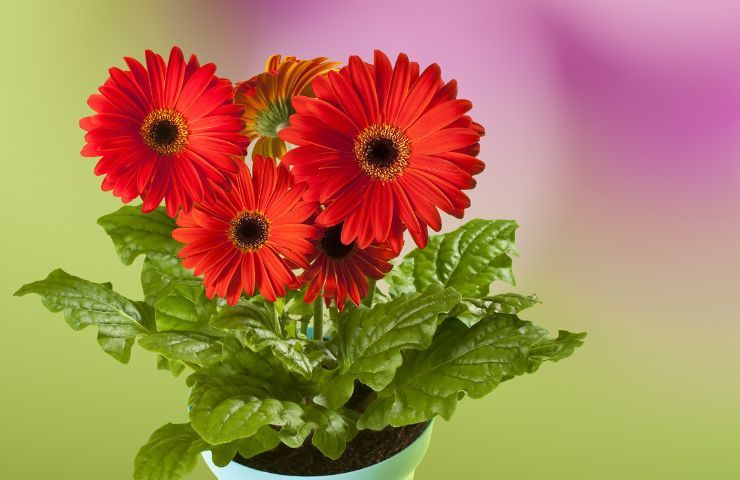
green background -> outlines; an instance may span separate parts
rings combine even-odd
[[[437,421],[429,454],[418,471],[417,480],[505,478],[509,479],[740,478],[740,385],[736,296],[737,250],[730,254],[730,241],[738,239],[737,230],[715,216],[693,227],[713,233],[711,248],[687,241],[685,224],[660,224],[659,215],[603,221],[603,212],[579,210],[588,198],[532,196],[524,185],[517,194],[507,184],[529,181],[526,163],[503,159],[493,171],[481,175],[486,187],[473,192],[473,216],[516,216],[524,227],[520,232],[522,259],[515,262],[521,293],[537,292],[545,302],[528,316],[553,330],[590,331],[585,347],[563,363],[546,365],[535,375],[510,381],[485,400],[464,400],[452,422]],[[118,200],[98,189],[100,180],[92,175],[93,160],[79,157],[83,134],[76,122],[90,113],[84,101],[104,80],[108,66],[121,64],[122,55],[142,56],[145,47],[165,52],[174,43],[225,66],[221,73],[239,76],[258,71],[271,48],[269,37],[251,51],[247,46],[219,48],[233,40],[218,22],[234,21],[226,11],[216,15],[198,2],[46,2],[3,5],[2,40],[2,208],[0,303],[2,310],[0,405],[0,477],[10,479],[130,479],[135,451],[161,423],[184,421],[186,392],[183,381],[155,369],[155,356],[136,348],[130,365],[121,365],[98,350],[94,331],[72,332],[59,315],[46,313],[37,297],[17,298],[10,296],[21,284],[42,278],[56,266],[94,281],[111,281],[122,294],[138,297],[140,260],[129,268],[122,265],[96,219],[118,207]],[[578,177],[578,166],[569,165],[550,181],[567,185]],[[211,478],[202,463],[189,479]],[[279,47],[288,54],[290,45],[282,42]],[[262,25],[263,37],[272,30]],[[563,207],[555,216],[553,204]],[[246,16],[238,20],[251,27]]]

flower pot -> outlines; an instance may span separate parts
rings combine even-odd
[[[203,452],[203,457],[211,470],[219,480],[287,480],[291,479],[298,480],[413,480],[416,469],[421,462],[428,448],[431,438],[433,423],[430,423],[424,432],[413,442],[407,448],[379,463],[354,471],[338,474],[315,476],[297,476],[276,474],[253,469],[233,461],[224,467],[219,467],[213,464],[210,451]]]

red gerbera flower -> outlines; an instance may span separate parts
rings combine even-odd
[[[356,56],[351,57],[348,66],[315,79],[312,86],[317,98],[297,97],[292,101],[297,113],[290,117],[290,127],[281,130],[279,137],[300,147],[287,153],[283,160],[294,165],[296,180],[308,183],[308,198],[317,200],[327,206],[316,219],[321,225],[330,226],[343,222],[341,241],[346,244],[356,240],[361,249],[375,242],[388,241],[394,250],[399,250],[404,225],[420,247],[425,246],[428,236],[427,225],[436,231],[441,228],[440,210],[460,218],[471,202],[462,191],[476,185],[472,176],[482,171],[485,164],[476,158],[483,129],[465,114],[472,106],[469,101],[457,99],[456,82],[442,83],[439,66],[432,64],[419,75],[419,67],[401,53],[393,68],[383,52],[375,51],[375,65],[366,63]]]
[[[89,157],[102,156],[95,168],[95,175],[105,175],[102,190],[111,190],[126,203],[139,196],[143,199],[143,211],[147,212],[156,209],[164,198],[169,216],[174,216],[180,208],[188,212],[193,203],[202,200],[207,193],[211,182],[221,185],[226,183],[226,173],[238,170],[233,156],[244,155],[249,140],[240,133],[244,127],[241,117],[243,108],[233,103],[232,82],[214,76],[215,64],[200,65],[194,55],[186,64],[181,50],[174,46],[166,66],[162,56],[146,50],[146,68],[134,58],[124,58],[130,70],[111,68],[109,78],[96,94],[89,96],[88,103],[97,114],[80,120],[80,125],[86,132],[86,144],[81,154]]]
[[[231,188],[214,192],[213,197],[197,204],[189,213],[181,212],[177,219],[178,228],[172,234],[175,239],[185,244],[179,254],[185,267],[194,269],[195,275],[203,275],[207,296],[212,299],[214,295],[226,298],[229,304],[236,304],[243,291],[253,296],[256,287],[267,300],[272,301],[286,294],[286,286],[298,284],[292,268],[308,268],[308,256],[312,251],[312,240],[321,235],[321,229],[306,222],[314,216],[318,207],[316,203],[302,200],[304,186],[294,186],[290,171],[286,165],[276,166],[274,160],[258,156],[253,159],[253,176],[244,163],[240,163],[238,173],[231,175]]]
[[[334,300],[340,312],[344,307],[348,296],[357,306],[368,293],[368,278],[380,279],[393,268],[389,261],[397,255],[385,244],[372,244],[365,248],[359,248],[355,241],[345,245],[341,240],[342,224],[325,229],[322,238],[317,243],[309,269],[301,277],[301,281],[310,282],[303,300],[308,303],[313,302],[323,290],[323,296],[327,306]]]

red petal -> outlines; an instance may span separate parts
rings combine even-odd
[[[445,153],[439,153],[435,155],[438,157],[444,159],[453,163],[472,176],[480,173],[485,169],[485,163],[471,155],[457,152],[447,152]]]
[[[165,105],[170,106],[176,105],[178,99],[184,83],[185,75],[185,63],[182,51],[177,47],[173,47],[171,51],[166,71],[165,94],[164,99]]]
[[[479,140],[479,136],[472,129],[456,128],[447,128],[435,132],[423,138],[413,142],[413,150],[415,153],[432,155],[456,150],[475,143]]]
[[[187,111],[187,115],[188,121],[193,121],[201,118],[211,113],[222,104],[231,100],[232,92],[232,88],[230,84],[226,83],[222,83],[218,85],[207,89],[195,102]]]
[[[410,82],[409,67],[408,57],[404,54],[399,54],[393,72],[393,77],[391,81],[388,98],[384,109],[385,115],[384,122],[395,123],[400,109],[407,96]]]
[[[187,82],[190,77],[201,67],[195,55],[193,53],[189,59],[185,71],[185,81]]]
[[[441,73],[438,64],[432,64],[425,69],[421,76],[414,84],[400,111],[396,124],[404,130],[417,119],[427,107],[432,98],[438,89]]]
[[[240,132],[242,129],[242,124],[240,120],[234,116],[222,115],[209,115],[189,122],[189,128],[191,133],[209,133],[213,135],[224,132]]]
[[[416,141],[430,134],[436,130],[443,129],[449,125],[472,108],[472,103],[467,100],[451,100],[442,103],[428,110],[422,115],[418,119],[406,132],[408,137]]]
[[[375,50],[374,53],[375,75],[376,93],[377,91],[378,103],[381,111],[384,111],[386,107],[386,102],[389,95],[390,86],[393,73],[393,69],[387,56],[379,50]]]
[[[421,228],[417,218],[402,185],[398,182],[389,183],[393,188],[400,218],[411,232],[418,232]]]
[[[142,91],[131,72],[126,72],[114,67],[109,70],[111,83],[104,86],[107,89],[118,89],[126,98],[128,102],[132,104],[135,112],[131,115],[137,118],[141,118],[148,110],[150,106],[150,101],[147,92]]]
[[[367,179],[359,177],[353,180],[341,193],[337,195],[336,199],[327,205],[325,209],[319,214],[316,220],[317,224],[327,227],[340,223],[353,211],[357,208],[365,197],[365,193],[369,183]]]
[[[214,64],[207,64],[196,71],[185,83],[175,108],[179,111],[187,114],[187,112],[190,108],[204,92],[213,78],[216,67]]]
[[[403,179],[404,189],[415,212],[418,217],[435,230],[441,229],[441,220],[439,212],[435,203],[443,200],[438,196],[432,196],[432,190],[426,183],[415,178],[411,175],[404,175]]]
[[[243,154],[243,149],[239,146],[215,136],[208,134],[200,134],[191,134],[188,138],[188,147],[199,152],[210,152],[238,156]]]
[[[457,82],[453,79],[436,92],[428,107],[430,109],[436,106],[441,103],[451,100],[454,100],[457,96]]]
[[[378,96],[376,92],[374,83],[367,64],[361,60],[358,56],[351,56],[349,60],[349,72],[356,91],[362,102],[368,123],[373,124],[377,123],[379,116]]]
[[[329,103],[325,101],[316,99],[309,99],[305,104],[307,111],[316,117],[329,127],[346,137],[352,140],[359,132],[359,128],[346,114]]]
[[[451,183],[462,189],[469,189],[475,187],[475,181],[472,176],[453,163],[434,156],[429,156],[416,154],[412,158],[409,164],[408,171],[419,171],[424,172],[429,175]]]
[[[284,129],[280,132],[280,137],[289,142],[301,145],[306,142],[333,150],[351,152],[353,148],[353,144],[350,138],[328,127],[311,114],[295,114],[290,117],[291,127]],[[293,142],[283,134],[286,130],[289,138],[294,132],[298,134],[298,138],[292,137]]]
[[[362,129],[368,125],[368,119],[364,108],[355,90],[347,79],[334,71],[330,71],[328,77],[332,87],[343,109],[359,128]]]
[[[151,96],[155,107],[159,108],[167,106],[164,102],[164,92],[165,72],[166,68],[163,60],[161,56],[156,54],[150,50],[146,50],[146,62],[149,79]]]
[[[373,221],[372,223],[375,240],[381,242],[386,241],[389,235],[393,216],[395,209],[395,205],[392,187],[386,184],[376,182],[372,187],[369,195],[370,214]]]
[[[338,108],[341,108],[341,104],[335,93],[327,76],[318,76],[312,81],[312,86],[317,98],[327,102]]]

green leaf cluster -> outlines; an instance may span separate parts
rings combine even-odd
[[[538,297],[490,291],[495,282],[515,283],[511,267],[517,223],[510,221],[472,220],[451,233],[430,237],[427,248],[411,251],[386,278],[387,289],[377,290],[374,301],[342,311],[315,309],[303,302],[300,290],[272,303],[259,296],[242,298],[235,307],[206,297],[202,280],[181,266],[178,256],[179,244],[170,236],[175,224],[162,209],[143,215],[138,207],[124,207],[99,219],[124,264],[131,264],[138,256],[144,256],[141,277],[144,300],[131,300],[115,292],[109,283],[94,283],[56,269],[45,279],[23,286],[15,295],[38,294],[49,311],[62,313],[73,330],[95,325],[102,349],[120,362],[128,362],[134,342],[156,354],[157,367],[177,375],[187,370],[189,423],[166,425],[155,431],[136,457],[133,473],[136,480],[175,480],[192,470],[200,453],[209,450],[216,465],[227,465],[238,453],[246,459],[282,444],[295,449],[309,441],[329,458],[338,459],[359,430],[403,426],[452,416],[460,399],[484,397],[506,380],[536,371],[543,362],[563,360],[582,344],[585,335],[562,331],[554,338],[544,329],[519,317],[522,311],[539,303]],[[328,340],[313,340],[306,331],[315,310],[322,313]]]

